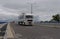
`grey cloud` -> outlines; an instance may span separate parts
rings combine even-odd
[[[51,16],[55,14],[60,13],[60,0],[0,0],[0,4],[3,4],[3,8],[4,7],[12,9],[19,10],[22,12],[29,12],[30,14],[30,3],[34,4],[33,5],[33,13],[39,15],[41,17],[43,18],[41,19],[44,19],[48,17],[49,17],[47,20],[51,19]]]

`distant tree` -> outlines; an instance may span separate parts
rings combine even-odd
[[[52,20],[59,22],[60,22],[60,15],[58,14],[52,16],[53,19]]]

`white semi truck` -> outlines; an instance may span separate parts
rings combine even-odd
[[[23,13],[17,18],[19,19],[18,22],[19,25],[33,25],[34,24],[33,20],[34,16],[33,14],[27,14]]]

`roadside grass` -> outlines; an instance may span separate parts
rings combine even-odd
[[[45,26],[48,28],[60,29],[60,27],[56,26]]]
[[[60,29],[60,26],[40,26],[42,27],[49,28]]]
[[[60,29],[60,27],[55,26],[51,28]]]

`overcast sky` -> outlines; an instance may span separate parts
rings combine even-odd
[[[26,13],[30,13],[31,8],[30,10],[31,5],[30,4],[34,5],[33,6],[33,14],[38,15],[39,15],[41,21],[42,20],[49,20],[53,17],[51,16],[58,13],[60,13],[60,0],[0,0],[0,13],[1,11],[0,16],[2,13],[2,16],[0,18],[2,17],[6,18],[4,17],[9,15],[9,16],[13,15],[11,16],[17,16],[17,14],[20,14],[15,12],[21,12],[19,13],[25,12]],[[8,18],[8,17],[7,16],[7,18]]]

